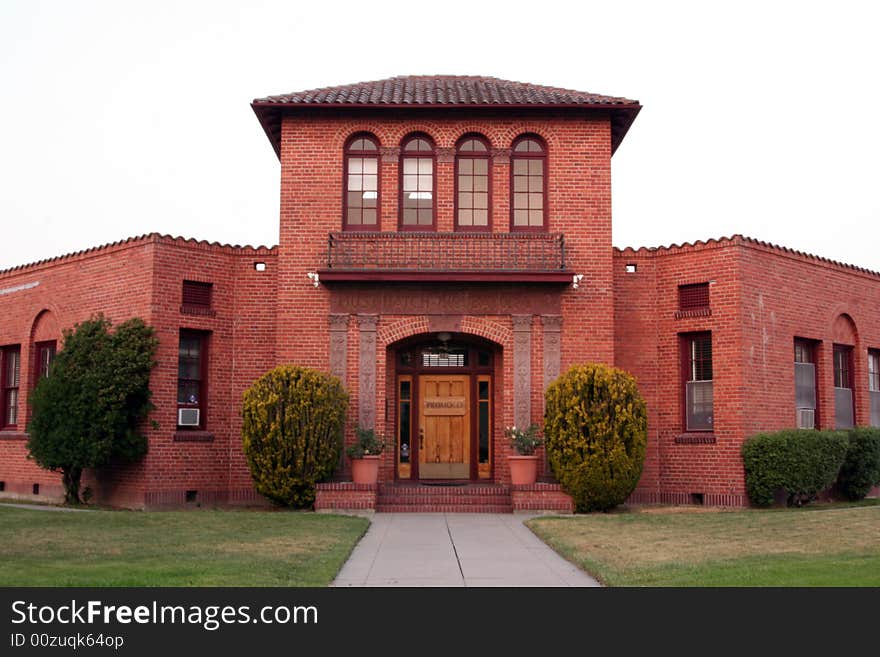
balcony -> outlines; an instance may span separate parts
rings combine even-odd
[[[342,281],[377,281],[571,283],[573,273],[566,269],[564,238],[562,234],[532,233],[458,233],[376,232],[341,232],[329,234],[326,268],[318,271],[321,282]]]

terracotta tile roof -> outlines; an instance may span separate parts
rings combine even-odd
[[[619,105],[638,106],[638,101],[621,98],[481,76],[459,76],[437,75],[433,76],[401,76],[382,80],[329,87],[256,99],[254,103],[304,104],[335,105],[504,105]]]
[[[423,108],[427,107],[462,108],[578,108],[604,109],[612,112],[612,149],[616,149],[641,107],[637,100],[480,76],[433,75],[429,76],[400,76],[377,81],[363,82],[258,98],[253,101],[252,106],[277,153],[280,147],[280,117],[283,109],[309,107],[333,108],[402,107]]]
[[[158,243],[193,247],[202,250],[211,250],[252,255],[274,255],[277,251],[277,246],[232,245],[175,236],[155,232],[147,234],[136,236],[41,260],[15,266],[0,270],[0,276],[10,275],[32,269],[100,254],[100,253],[118,250],[148,243]]]
[[[834,268],[857,272],[871,276],[880,278],[880,272],[859,266],[838,261],[739,234],[735,234],[728,237],[713,238],[691,242],[676,243],[667,246],[614,248],[615,255],[621,257],[639,255],[659,256],[703,249],[720,248],[732,246],[742,246],[754,248],[780,255],[786,255],[801,260],[825,265]]]

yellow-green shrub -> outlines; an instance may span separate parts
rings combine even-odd
[[[548,459],[554,474],[565,491],[572,496],[578,512],[605,511],[625,501],[639,481],[645,456],[647,439],[647,415],[645,403],[632,376],[624,371],[601,364],[586,364],[573,367],[555,381],[547,390],[544,420],[544,431]]]
[[[259,378],[243,395],[243,446],[256,490],[276,503],[300,508],[312,506],[315,498],[315,484],[329,477],[339,460],[348,401],[348,396],[338,378],[307,368],[292,366],[280,366]]]

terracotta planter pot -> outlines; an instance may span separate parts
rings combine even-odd
[[[523,456],[519,455],[508,456],[511,478],[511,484],[516,485],[527,485],[536,483],[538,457],[536,455]]]
[[[359,459],[352,459],[352,476],[354,484],[375,484],[378,480],[378,476],[380,456],[365,456]]]

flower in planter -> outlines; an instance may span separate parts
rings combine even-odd
[[[386,443],[384,437],[378,434],[372,429],[366,429],[359,426],[355,427],[357,439],[356,443],[346,448],[346,454],[353,459],[360,459],[366,456],[375,456],[381,454],[384,450]]]
[[[536,448],[544,444],[544,440],[538,434],[539,430],[539,426],[535,424],[531,424],[526,430],[520,429],[515,426],[505,428],[505,434],[509,440],[512,447],[519,455],[526,456],[534,455]]]

